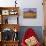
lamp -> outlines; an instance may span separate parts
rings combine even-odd
[[[16,1],[18,0],[15,0],[15,8],[17,3]]]

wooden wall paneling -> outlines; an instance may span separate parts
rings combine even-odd
[[[43,0],[43,4],[44,12],[44,42],[45,46],[46,46],[46,0]]]
[[[43,0],[43,4],[44,12],[44,26],[46,26],[46,0]]]

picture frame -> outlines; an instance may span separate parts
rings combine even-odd
[[[16,15],[17,13],[17,11],[15,10],[10,10],[9,13],[11,15]]]
[[[2,10],[2,15],[9,15],[9,10]]]
[[[23,11],[23,17],[26,18],[36,18],[37,16],[37,9],[35,8],[24,8]]]

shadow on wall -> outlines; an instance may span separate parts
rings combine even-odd
[[[43,43],[43,31],[41,26],[31,26],[33,27],[27,26],[21,26],[20,29],[19,33],[19,37],[20,43],[22,39],[25,32],[28,28],[30,28],[34,29],[34,30],[36,33],[40,42]]]

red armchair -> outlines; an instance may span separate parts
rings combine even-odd
[[[41,46],[40,42],[38,41],[36,33],[34,31],[32,28],[27,29],[27,31],[25,32],[24,37],[22,38],[21,46]],[[35,45],[27,45],[28,43],[31,44],[31,42],[27,42],[27,41],[29,41],[36,38],[36,40],[34,40],[36,44]],[[29,40],[29,39],[31,39]],[[28,40],[27,39],[28,39]],[[26,41],[26,42],[25,41]],[[32,41],[33,42],[33,41]],[[26,42],[27,42],[27,43]]]

